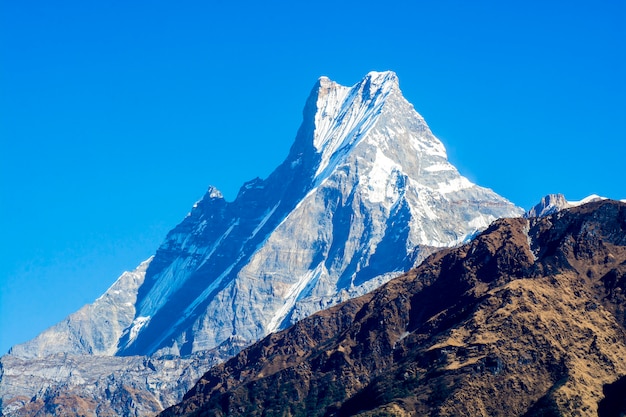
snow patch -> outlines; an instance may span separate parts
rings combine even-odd
[[[223,199],[223,195],[217,188],[213,187],[212,186],[209,190],[208,194],[210,198],[215,199]]]
[[[284,298],[284,302],[276,312],[266,328],[268,333],[272,333],[278,330],[281,324],[288,314],[294,307],[296,302],[299,298],[301,293],[309,286],[309,284],[317,280],[321,275],[324,270],[324,264],[319,264],[316,268],[301,276],[290,288]]]
[[[261,221],[253,231],[251,235],[248,239],[249,240],[253,238],[255,236],[271,217],[279,206],[281,202],[279,201],[272,209],[267,212],[266,213]]]
[[[371,170],[366,177],[360,180],[368,185],[366,191],[368,200],[373,203],[379,203],[388,199],[393,200],[397,199],[398,194],[394,184],[392,183],[395,176],[394,173],[400,171],[401,167],[396,163],[385,155],[379,148],[377,148],[375,160]]]
[[[466,177],[459,176],[448,181],[437,184],[436,191],[442,194],[446,194],[460,191],[474,186]]]
[[[423,168],[423,171],[430,172],[434,172],[451,171],[455,169],[453,166],[448,163],[443,163],[439,164],[436,164]]]
[[[239,219],[236,219],[229,227],[224,233],[212,246],[208,253],[204,257],[204,261],[200,264],[198,268],[202,267],[211,257],[224,240],[228,237],[235,227],[239,225],[240,221]]]
[[[531,236],[530,235],[530,222],[526,219],[526,223],[523,229],[524,234],[526,235],[529,252],[532,254],[533,260],[533,261],[537,261],[537,254],[533,248],[534,244]]]
[[[568,204],[573,207],[579,206],[588,203],[596,201],[606,200],[608,198],[594,194],[592,194],[578,201],[568,201]]]
[[[150,316],[138,316],[133,322],[129,328],[129,338],[127,344],[131,343],[135,340],[142,328],[146,326],[149,322],[151,318]]]
[[[467,224],[472,228],[474,228],[477,232],[477,230],[481,230],[487,228],[496,218],[493,216],[478,216],[474,218]]]

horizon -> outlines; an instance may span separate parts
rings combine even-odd
[[[0,167],[0,225],[4,234],[0,281],[0,356],[12,345],[27,341],[101,295],[124,270],[131,270],[153,253],[164,238],[212,184],[231,202],[244,182],[257,177],[266,178],[286,157],[301,121],[305,101],[317,79],[323,76],[350,87],[372,70],[397,72],[402,92],[445,146],[451,163],[473,183],[491,189],[527,211],[546,194],[560,193],[573,202],[592,194],[618,200],[626,198],[622,169],[626,146],[626,128],[621,121],[626,110],[626,4],[607,1],[592,5],[581,2],[529,3],[519,7],[491,1],[446,5],[403,2],[381,8],[374,2],[319,3],[315,5],[243,4],[234,5],[193,2],[173,8],[164,2],[88,5],[73,0],[61,6],[35,1],[31,4],[2,4],[0,16],[0,89]]]

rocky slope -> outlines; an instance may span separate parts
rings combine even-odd
[[[5,400],[2,405],[4,415],[69,416],[88,415],[109,416],[134,415],[154,415],[163,409],[165,405],[175,403],[193,384],[207,368],[206,363],[200,359],[194,360],[176,358],[167,360],[136,357],[93,356],[69,354],[57,354],[35,359],[24,359],[10,354],[3,358],[1,375],[5,380],[2,393]]]
[[[113,355],[116,351],[117,343],[124,330],[132,324],[135,316],[135,306],[138,288],[142,285],[145,278],[146,270],[151,262],[151,258],[138,266],[134,271],[123,273],[105,293],[91,304],[85,306],[62,321],[43,332],[29,342],[13,346],[10,351],[11,355],[23,358],[42,358],[60,353],[71,354]]]
[[[570,201],[566,200],[564,195],[560,194],[549,194],[541,199],[541,201],[525,213],[525,217],[537,217],[546,216],[557,212],[564,209],[574,207],[591,202],[606,199],[606,198],[593,194],[579,201]]]
[[[278,415],[335,416],[421,415],[444,416],[595,416],[615,412],[623,404],[626,368],[626,204],[605,199],[538,218],[499,219],[471,243],[431,255],[422,265],[373,292],[314,315],[281,332],[270,335],[227,362],[210,370],[178,405],[165,411],[162,416]]]

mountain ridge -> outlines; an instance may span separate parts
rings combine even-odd
[[[592,194],[579,201],[568,201],[563,194],[548,194],[541,199],[539,203],[538,203],[525,213],[524,217],[537,217],[549,215],[561,210],[585,204],[590,202],[603,200],[607,197],[602,197],[595,194]]]

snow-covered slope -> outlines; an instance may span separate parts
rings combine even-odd
[[[344,87],[323,76],[315,85],[306,103],[301,126],[286,160],[266,179],[255,179],[243,185],[235,201],[227,202],[216,188],[211,188],[167,238],[150,261],[131,274],[123,276],[104,296],[29,342],[12,348],[12,354],[21,359],[50,357],[56,353],[69,352],[73,354],[183,356],[234,343],[250,343],[301,318],[346,299],[367,292],[413,266],[435,249],[462,243],[497,218],[523,215],[523,211],[488,189],[472,184],[448,162],[445,148],[401,92],[394,72],[372,72],[353,87]]]

